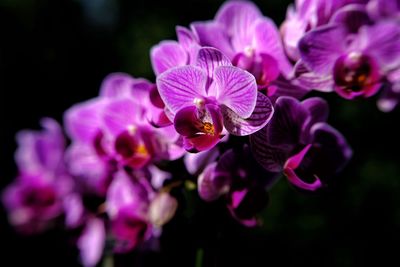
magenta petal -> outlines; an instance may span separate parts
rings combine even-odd
[[[72,193],[63,198],[63,202],[65,217],[65,223],[66,227],[71,228],[75,228],[79,226],[82,222],[84,217],[84,208],[81,197],[78,193]]]
[[[118,253],[125,253],[130,251],[135,248],[142,243],[150,238],[152,233],[152,228],[146,217],[144,215],[138,214],[134,207],[127,207],[129,206],[119,209],[118,216],[111,221],[111,231],[115,239],[114,251]]]
[[[103,111],[103,122],[105,127],[111,134],[116,135],[128,129],[129,126],[134,125],[139,121],[144,121],[144,114],[145,110],[131,99],[126,98],[116,100],[107,104]]]
[[[259,130],[265,126],[269,122],[272,117],[274,110],[272,104],[268,98],[264,95],[262,93],[258,93],[256,105],[254,110],[250,117],[246,119],[244,119],[235,114],[232,110],[224,106],[221,107],[223,115],[224,121],[224,125],[228,132],[234,135],[242,136],[249,135]]]
[[[43,118],[40,122],[44,130],[40,131],[25,130],[18,132],[16,137],[18,145],[18,148],[15,154],[15,160],[19,168],[19,172],[41,172],[45,171],[54,172],[59,170],[63,163],[65,140],[60,125],[55,120],[48,118]]]
[[[219,23],[213,21],[208,22],[196,22],[191,24],[191,28],[198,38],[201,46],[209,46],[214,47],[223,51],[231,59],[235,54],[230,43],[230,39],[225,30],[224,26]]]
[[[298,168],[309,149],[310,149],[311,145],[308,145],[302,149],[299,153],[289,158],[286,162],[284,166],[284,173],[292,184],[300,188],[305,190],[314,191],[321,187],[323,185],[322,184],[319,178],[315,175],[314,174],[315,180],[313,183],[307,183],[300,179],[294,171]]]
[[[337,11],[332,17],[330,21],[332,23],[342,23],[346,27],[348,31],[356,34],[361,26],[371,24],[372,22],[367,13],[365,5],[361,4],[354,4],[345,6]]]
[[[299,49],[305,65],[312,71],[321,75],[326,75],[332,72],[335,61],[341,54],[345,52],[346,38],[347,30],[340,25],[327,25],[318,28],[307,33],[299,42]]]
[[[267,54],[271,56],[278,62],[279,68],[286,77],[289,76],[293,68],[285,55],[279,32],[274,23],[274,22],[266,18],[262,18],[257,20],[254,30],[254,38],[253,40],[256,51],[259,53]]]
[[[323,92],[331,92],[333,91],[334,81],[331,74],[327,75],[322,75],[315,73],[311,71],[305,66],[303,61],[299,60],[296,64],[294,68],[295,75],[296,77],[296,81],[302,86],[306,88]]]
[[[215,80],[217,84],[218,88],[218,95],[217,100],[228,107],[239,116],[243,118],[248,118],[252,113],[255,107],[257,98],[257,85],[254,76],[247,72],[239,68],[231,66],[219,66],[215,71]]]
[[[206,71],[208,78],[207,85],[206,83],[206,88],[208,88],[212,82],[214,77],[214,72],[217,67],[222,66],[230,66],[232,65],[229,59],[220,51],[214,48],[208,47],[206,48],[202,48],[198,51],[197,62],[196,60],[196,65]]]
[[[107,212],[111,219],[117,217],[120,210],[126,207],[130,207],[136,214],[144,214],[147,208],[148,204],[148,196],[149,192],[147,188],[138,181],[131,178],[128,174],[121,170],[121,171],[116,174],[111,184],[107,193],[106,202],[106,208]],[[143,182],[147,182],[142,179],[140,180]]]
[[[179,66],[185,66],[188,62],[188,55],[181,45],[175,41],[164,41],[159,44],[153,47],[150,52],[152,66],[154,71],[156,75],[158,75],[169,69]]]
[[[163,73],[157,77],[157,85],[160,95],[168,109],[175,113],[179,111],[183,107],[193,105],[194,98],[200,98],[206,95],[206,88],[207,74],[202,70],[193,66],[184,66],[171,69]]]
[[[176,113],[174,121],[174,125],[176,130],[179,134],[187,137],[191,137],[198,133],[199,131],[198,127],[197,126],[199,120],[197,117],[197,108],[194,106],[189,106],[184,108],[183,108]]]
[[[187,50],[189,50],[191,46],[198,44],[198,40],[197,40],[195,35],[188,29],[184,27],[180,26],[177,26],[176,29],[177,38],[180,45]]]
[[[260,57],[262,61],[262,71],[261,82],[263,82],[268,86],[273,81],[277,79],[279,75],[281,70],[280,69],[277,62],[274,57],[270,56],[271,55],[260,53]],[[258,83],[260,84],[259,80]]]
[[[104,224],[102,220],[97,218],[91,218],[88,222],[83,232],[78,241],[78,247],[80,251],[80,255],[83,266],[88,267],[95,267],[102,257],[105,244],[106,235],[105,228]]]
[[[378,62],[379,66],[384,70],[389,70],[400,66],[400,28],[397,22],[388,20],[388,21],[381,22],[369,27],[366,26],[360,29],[360,34],[365,40],[367,44],[364,49],[368,55]]]
[[[112,98],[125,95],[126,96],[131,94],[131,85],[134,80],[129,74],[123,73],[112,73],[107,76],[102,82],[99,95],[101,96],[108,97]]]
[[[231,35],[231,41],[233,46],[236,51],[242,51],[247,45],[251,44],[252,36],[252,32],[249,30],[252,28],[254,21],[262,16],[261,12],[258,9],[253,3],[245,1],[229,1],[223,4],[216,15],[215,20],[219,23],[224,26],[225,30]]]
[[[176,32],[179,44],[186,50],[189,56],[189,61],[190,65],[195,64],[196,59],[198,51],[200,47],[199,42],[195,34],[188,29],[180,26],[176,26]]]
[[[190,151],[197,152],[208,150],[212,148],[218,143],[220,139],[220,135],[207,135],[203,134],[205,135],[198,135],[194,137],[190,138],[187,138],[186,141],[191,148],[190,149],[184,148]]]
[[[102,124],[101,113],[105,103],[105,100],[101,98],[96,98],[82,103],[77,104],[68,109],[64,114],[64,123],[67,133],[71,139],[80,141],[86,143],[91,143],[96,135],[97,135]]]

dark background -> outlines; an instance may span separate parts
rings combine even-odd
[[[183,211],[166,227],[161,242],[162,253],[148,252],[116,257],[115,264],[124,266],[200,266],[201,258],[204,266],[363,266],[369,264],[380,266],[400,266],[399,252],[400,236],[400,171],[399,158],[400,144],[399,109],[387,115],[377,110],[374,98],[350,102],[333,95],[325,96],[331,104],[330,123],[344,134],[354,149],[354,158],[344,171],[336,178],[325,192],[313,196],[295,191],[282,179],[271,191],[271,202],[263,214],[264,224],[261,228],[247,229],[230,220],[220,203],[209,205],[200,202],[192,195],[188,197],[193,200],[190,220]],[[61,121],[63,112],[74,103],[96,96],[101,80],[110,72],[123,71],[135,76],[154,80],[148,54],[150,47],[164,39],[175,39],[174,25],[187,26],[191,21],[212,19],[222,1],[202,0],[179,2],[175,0],[162,2],[119,0],[83,0],[79,1],[53,0],[0,0],[0,189],[4,188],[16,175],[13,153],[16,147],[14,136],[17,131],[26,128],[38,129],[40,117],[49,116]],[[7,223],[5,212],[0,205],[0,266],[78,266],[76,251],[68,237],[72,234],[56,229],[40,236],[26,237],[18,236]],[[255,1],[264,14],[271,17],[278,23],[283,20],[289,1]]]

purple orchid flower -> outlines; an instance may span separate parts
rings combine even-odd
[[[171,123],[165,115],[162,102],[154,85],[146,80],[142,79],[135,79],[124,73],[115,73],[106,77],[101,87],[99,97],[74,106],[65,113],[65,122],[67,130],[73,142],[68,151],[69,167],[72,174],[78,178],[81,186],[91,192],[104,196],[115,172],[118,164],[139,169],[149,164],[151,160],[166,159],[172,160],[181,157],[184,151],[177,142],[179,137],[172,126],[155,129],[152,125],[157,124],[165,126]]]
[[[333,175],[340,171],[351,158],[352,152],[345,139],[340,133],[325,122],[328,114],[328,107],[325,101],[319,98],[311,98],[307,99],[302,102],[290,97],[280,97],[275,104],[275,115],[269,124],[264,128],[250,137],[251,147],[258,162],[267,170],[273,172],[283,172],[286,176],[291,184],[301,189],[306,190],[314,191],[322,187],[328,180]]]
[[[148,209],[150,201],[150,197],[151,191],[146,178],[139,180],[122,171],[120,171],[116,176],[111,185],[107,194],[106,205],[106,209],[111,221],[111,231],[116,241],[114,249],[117,252],[128,252],[150,238],[152,235],[152,226],[148,218]]]
[[[256,226],[258,222],[256,215],[265,207],[268,202],[268,194],[266,190],[271,187],[277,179],[277,175],[273,173],[267,173],[260,167],[252,157],[250,149],[247,146],[243,148],[231,149],[224,153],[218,161],[208,165],[198,178],[198,191],[201,198],[206,201],[214,201],[222,196],[226,199],[227,207],[232,216],[242,224],[249,227]]]
[[[260,89],[265,89],[282,73],[288,78],[292,71],[292,67],[285,55],[279,33],[273,21],[263,16],[259,10],[253,3],[245,1],[228,1],[221,6],[213,21],[205,22],[196,22],[191,24],[191,28],[196,35],[201,45],[214,47],[226,54],[233,64],[248,71],[254,75]]]
[[[63,207],[62,200],[72,189],[73,183],[64,166],[64,140],[61,128],[56,121],[46,118],[41,121],[44,131],[21,131],[17,136],[18,148],[15,155],[17,164],[19,169],[19,174],[16,180],[3,192],[2,196],[4,205],[8,211],[9,219],[10,223],[22,232],[28,234],[40,232],[51,226],[54,222],[63,212]]]
[[[358,97],[369,97],[375,94],[380,88],[385,75],[400,66],[400,29],[397,23],[393,21],[384,21],[371,25],[371,22],[365,10],[365,6],[359,5],[355,5],[350,8],[343,9],[335,14],[330,24],[311,31],[302,38],[299,44],[302,59],[302,63],[306,68],[312,72],[311,78],[319,77],[322,82],[319,89],[322,91],[329,91],[334,90],[341,96],[347,99],[352,99]]]
[[[220,141],[224,127],[229,133],[240,136],[248,135],[260,129],[267,124],[273,113],[273,108],[268,98],[262,94],[257,92],[257,86],[254,78],[250,73],[233,66],[228,59],[219,50],[212,48],[203,48],[199,50],[195,66],[185,66],[173,68],[163,73],[157,77],[157,85],[160,95],[166,106],[174,116],[174,125],[177,132],[183,137],[185,150],[196,152],[210,149]]]

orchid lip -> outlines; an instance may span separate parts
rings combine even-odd
[[[285,175],[292,184],[302,189],[308,190],[310,191],[314,191],[320,188],[322,185],[321,181],[317,175],[314,175],[315,181],[311,183],[307,183],[302,180],[295,172],[295,171],[300,165],[305,156],[310,149],[312,145],[310,144],[306,146],[299,152],[299,153],[289,158],[286,162],[284,166],[284,173]]]
[[[335,83],[335,89],[337,93],[345,98],[351,99],[358,96],[362,96],[369,97],[376,93],[379,88],[379,74],[378,67],[374,59],[367,55],[353,51],[346,55],[343,55],[336,60],[333,70],[333,76]]]

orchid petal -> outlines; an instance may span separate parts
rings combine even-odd
[[[222,5],[215,17],[215,21],[223,25],[225,29],[229,35],[232,39],[231,41],[233,46],[236,51],[241,51],[247,46],[252,43],[251,42],[252,35],[250,30],[253,24],[256,19],[262,17],[262,14],[254,4],[250,2],[240,1],[229,1]]]
[[[307,33],[299,42],[299,49],[305,65],[312,71],[321,75],[326,75],[332,72],[335,61],[341,54],[345,52],[345,44],[347,31],[342,25],[327,25],[318,28]]]
[[[272,117],[274,110],[272,104],[268,98],[264,95],[262,93],[258,93],[256,105],[254,110],[250,117],[246,119],[240,117],[230,109],[225,106],[221,107],[224,120],[224,125],[228,132],[234,135],[242,136],[249,135],[259,130],[265,126],[269,122]]]
[[[230,66],[232,65],[229,59],[220,51],[214,48],[209,47],[205,48],[201,48],[198,52],[197,60],[195,65],[206,71],[208,78],[206,86],[208,89],[213,80],[214,76],[214,72],[217,67],[222,66]]]
[[[135,103],[132,99],[124,98],[126,99],[119,99],[111,102],[106,105],[103,111],[103,123],[106,128],[111,134],[116,135],[128,129],[131,125],[136,126],[136,124],[144,119],[144,114],[145,110],[140,106]]]
[[[200,45],[214,47],[223,51],[229,58],[233,58],[234,54],[235,54],[230,43],[230,39],[226,32],[224,27],[219,23],[212,21],[207,22],[196,22],[191,24],[191,30],[195,33],[199,40]]]
[[[243,118],[248,118],[252,113],[255,107],[257,98],[257,85],[254,76],[247,72],[236,67],[230,66],[219,66],[215,71],[215,80],[217,84],[218,88],[218,95],[217,100],[228,107],[239,116]]]
[[[400,66],[400,29],[399,24],[394,21],[384,21],[368,27],[366,25],[360,29],[360,35],[364,37],[366,43],[366,47],[364,49],[367,53],[377,61],[379,65],[384,71],[392,69]]]
[[[285,54],[281,40],[280,34],[273,21],[266,18],[262,18],[258,19],[254,27],[254,33],[253,40],[254,46],[257,52],[267,54],[273,57],[277,62],[282,73],[287,77],[289,76],[293,68],[289,62]]]
[[[166,106],[170,110],[174,113],[178,112],[181,108],[189,105],[193,105],[194,98],[203,98],[206,94],[206,88],[207,74],[202,70],[193,66],[185,66],[171,69],[163,73],[157,77],[157,85],[160,95]]]
[[[187,65],[188,61],[188,55],[181,45],[175,41],[164,41],[159,44],[153,47],[150,52],[151,61],[153,69],[156,75],[158,75],[174,67]]]

